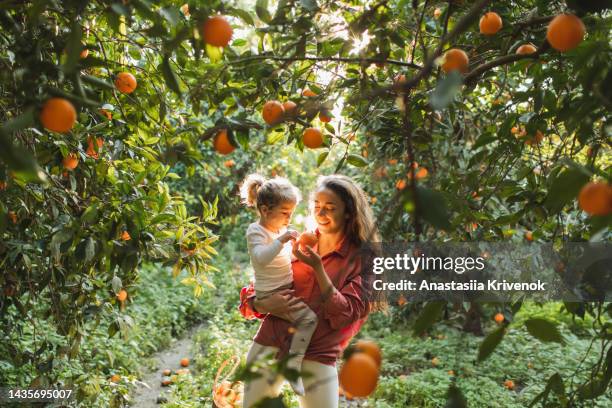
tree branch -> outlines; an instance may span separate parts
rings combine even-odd
[[[337,57],[284,57],[272,55],[257,55],[254,56],[228,61],[232,64],[237,64],[254,61],[267,59],[271,60],[292,62],[301,61],[334,62],[359,63],[387,63],[393,65],[404,66],[416,69],[422,69],[422,67],[413,63],[394,60],[375,58],[359,58]]]

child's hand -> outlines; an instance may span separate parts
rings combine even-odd
[[[299,235],[297,231],[293,230],[287,230],[287,232],[286,232],[277,239],[283,244],[291,240],[296,240],[298,236]]]
[[[311,246],[304,246],[302,251],[300,243],[294,242],[293,247],[293,255],[299,260],[305,263],[315,269],[322,267],[322,261],[320,255],[312,250]]]

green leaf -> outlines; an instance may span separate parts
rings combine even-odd
[[[449,386],[447,393],[447,399],[445,404],[445,408],[467,408],[468,406],[467,401],[464,396],[460,389],[452,382]]]
[[[115,294],[118,294],[122,288],[123,286],[122,279],[115,275],[112,279],[111,282],[112,288]]]
[[[178,80],[177,76],[172,69],[170,63],[169,56],[165,56],[161,64],[161,69],[167,86],[179,96],[183,95],[182,94]]]
[[[318,4],[316,0],[300,0],[301,5],[306,9],[309,11],[315,11],[319,9],[319,8]]]
[[[255,8],[257,16],[259,17],[262,22],[268,23],[270,22],[272,18],[268,10],[268,0],[257,0]]]
[[[450,231],[451,225],[445,197],[442,193],[422,187],[417,186],[418,201],[418,205],[417,209],[420,215],[426,221],[437,228]]]
[[[80,53],[82,49],[82,34],[81,23],[78,21],[74,21],[71,30],[70,34],[68,38],[65,51],[66,51],[66,59],[62,68],[65,73],[69,73],[73,71],[76,67],[80,59]]]
[[[457,71],[453,71],[439,81],[436,87],[430,96],[430,104],[434,110],[441,110],[449,106],[459,91],[463,82],[461,75]]]
[[[424,307],[417,319],[413,327],[413,333],[416,335],[420,335],[433,325],[440,316],[445,307],[446,303],[444,302],[428,302]]]
[[[477,358],[479,362],[485,360],[495,349],[504,337],[505,333],[505,327],[501,326],[492,332],[488,334],[479,347],[478,354],[478,358]]]
[[[85,249],[85,261],[88,262],[90,261],[94,258],[95,254],[95,242],[92,237],[89,237],[86,242]]]
[[[578,168],[572,167],[561,172],[552,182],[547,196],[544,203],[546,208],[554,214],[560,212],[563,208],[566,205],[576,198],[582,186],[587,183],[590,177],[583,171]]]
[[[556,325],[552,322],[548,320],[541,318],[532,318],[525,321],[525,325],[529,333],[541,341],[548,342],[555,342],[563,344],[564,340]]]
[[[364,167],[368,165],[368,163],[366,159],[361,156],[353,154],[349,154],[347,158],[347,162],[352,165],[356,167]]]
[[[320,154],[319,155],[317,159],[317,167],[320,167],[323,162],[325,161],[329,154],[329,151],[325,151]]]
[[[255,24],[252,16],[246,11],[241,9],[235,8],[226,8],[227,14],[235,16],[241,19],[247,24],[252,26]]]

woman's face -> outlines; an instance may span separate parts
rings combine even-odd
[[[335,233],[344,231],[346,220],[348,215],[345,211],[345,205],[338,195],[331,190],[326,188],[322,188],[315,193],[314,202],[314,217],[317,223],[319,232],[323,234],[328,233]]]

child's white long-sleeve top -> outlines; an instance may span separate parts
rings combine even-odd
[[[266,229],[258,223],[251,223],[247,229],[246,237],[251,263],[255,272],[255,291],[269,291],[293,282],[291,263],[291,247],[290,243],[283,244],[277,238],[286,231],[282,230],[278,233],[275,233]]]

